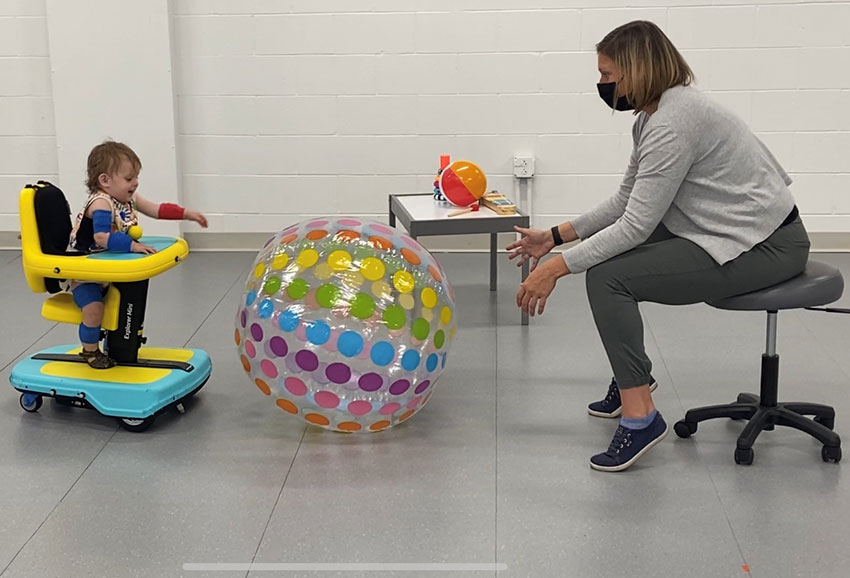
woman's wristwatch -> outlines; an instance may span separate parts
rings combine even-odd
[[[555,246],[562,245],[564,242],[560,234],[558,225],[551,227],[551,230]]]

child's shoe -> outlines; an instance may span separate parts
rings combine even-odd
[[[98,348],[91,351],[83,350],[78,354],[84,359],[85,359],[89,366],[95,369],[107,369],[115,366],[116,362],[105,354]]]

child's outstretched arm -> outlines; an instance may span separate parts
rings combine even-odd
[[[168,220],[190,220],[196,222],[204,228],[208,226],[206,217],[201,213],[196,211],[188,210],[179,205],[171,203],[156,203],[147,199],[136,193],[134,196],[136,207],[140,212],[152,218]]]

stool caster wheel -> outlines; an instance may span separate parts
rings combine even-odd
[[[840,462],[842,456],[842,452],[841,447],[832,447],[824,445],[822,448],[822,458],[824,462],[832,462],[836,463]]]
[[[674,426],[674,430],[678,437],[685,439],[690,437],[692,434],[696,433],[698,427],[696,422],[689,422],[685,420],[681,420],[676,422]]]
[[[136,433],[140,433],[146,431],[151,426],[154,421],[154,416],[150,416],[143,419],[119,418],[119,423],[125,430]]]
[[[736,448],[734,457],[736,464],[743,465],[752,465],[754,458],[754,451],[750,448],[743,449],[741,448]]]
[[[816,423],[820,424],[829,429],[832,430],[834,429],[834,417],[830,418],[826,418],[817,416],[812,420]]]
[[[24,393],[19,397],[19,402],[23,410],[29,413],[35,413],[42,407],[43,399],[40,394]]]

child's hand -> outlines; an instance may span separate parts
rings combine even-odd
[[[201,227],[206,228],[208,227],[207,218],[201,213],[196,211],[186,210],[184,213],[184,219],[193,221],[199,224]]]
[[[133,241],[131,245],[131,252],[137,253],[152,254],[158,252],[153,247],[134,241]]]

